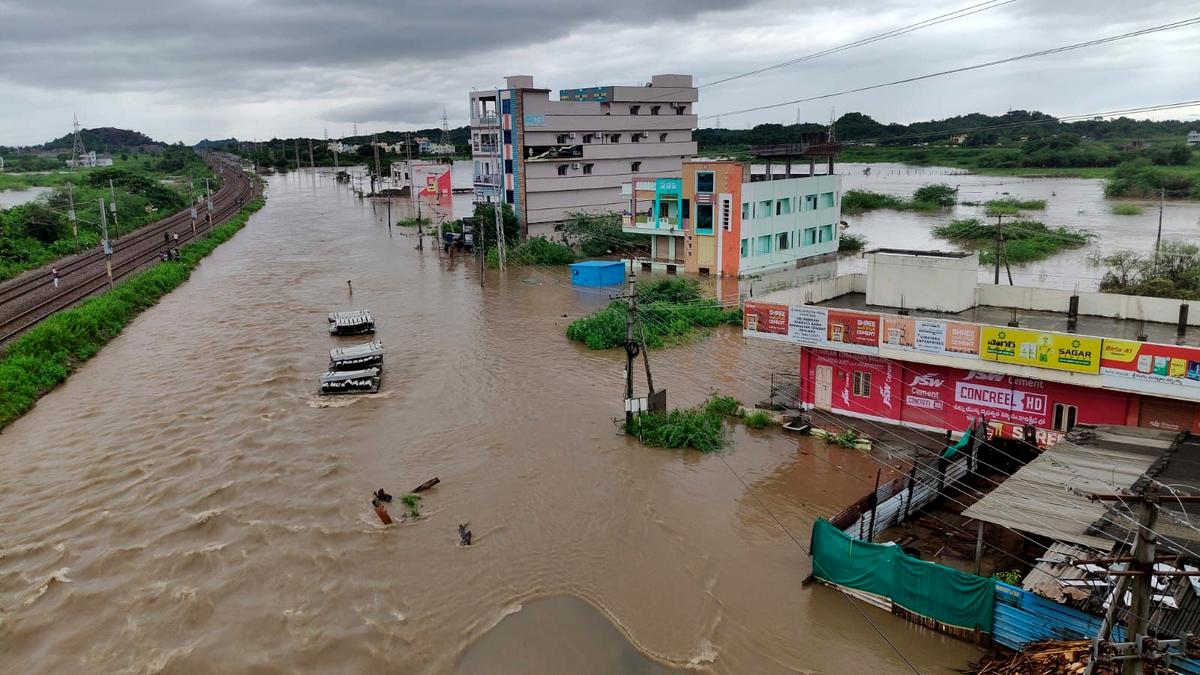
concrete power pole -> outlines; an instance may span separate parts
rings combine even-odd
[[[114,238],[119,238],[119,227],[117,213],[117,209],[115,197],[115,190],[112,179],[109,180],[110,186],[110,201],[109,206],[113,220],[114,232]]]
[[[1126,639],[1140,643],[1148,625],[1148,617],[1152,610],[1153,575],[1157,534],[1154,529],[1157,523],[1158,503],[1143,499],[1139,504],[1138,530],[1136,534],[1133,555],[1134,559],[1129,570],[1140,573],[1133,578],[1132,600],[1126,626]],[[1141,659],[1126,661],[1123,670],[1124,675],[1137,675],[1143,671]]]
[[[205,184],[207,207],[208,233],[211,234],[213,227],[213,207],[212,194],[209,185],[209,179],[205,177]]]
[[[310,167],[315,173],[315,163],[313,149],[312,140],[311,137],[308,141],[308,151],[310,158]]]
[[[634,339],[634,325],[636,309],[634,260],[631,256],[629,260],[629,269],[627,279],[627,292],[626,297],[627,303],[626,336],[625,348],[626,352],[625,385],[625,411],[626,433],[632,428],[634,413],[631,403],[634,397],[632,368],[640,346]]]
[[[99,202],[99,206],[102,234],[102,247],[105,255],[106,269],[109,289],[112,290],[114,283],[112,265],[111,261],[113,250],[112,244],[108,237],[107,222],[104,200],[100,197]]]
[[[68,188],[69,206],[68,217],[72,227],[73,234],[75,241],[75,245],[76,253],[78,254],[80,247],[80,242],[78,232],[77,218],[73,198],[73,184],[68,182]]]

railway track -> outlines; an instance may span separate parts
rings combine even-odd
[[[60,278],[59,288],[54,288],[51,279],[51,265],[30,271],[0,286],[0,344],[4,343],[41,321],[51,314],[107,289],[108,278],[103,251],[99,247],[56,262]],[[178,234],[180,245],[203,236],[236,214],[244,204],[255,196],[255,185],[238,167],[218,158],[212,158],[212,165],[222,177],[222,186],[213,196],[213,216],[210,224],[203,203],[197,210],[196,228],[193,233],[190,208],[145,226],[113,242],[112,268],[114,283],[157,262],[162,251],[176,242],[166,243],[164,235]]]

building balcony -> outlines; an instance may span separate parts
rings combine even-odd
[[[484,144],[484,143],[472,145],[473,152],[478,153],[483,153],[494,154],[497,150],[497,145],[493,143]]]
[[[498,124],[498,119],[497,115],[493,113],[494,114],[487,114],[471,118],[471,127],[496,127]]]
[[[473,180],[474,184],[479,185],[499,186],[501,183],[501,174],[497,173],[493,173],[491,174],[474,174]]]
[[[651,234],[669,236],[683,236],[686,231],[681,225],[678,218],[660,217],[656,218],[642,214],[635,216],[626,215],[622,216],[622,228],[624,232],[640,234]]]

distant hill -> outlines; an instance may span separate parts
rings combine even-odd
[[[166,144],[155,140],[140,132],[110,127],[102,127],[93,129],[81,129],[80,134],[86,148],[101,153],[109,153],[125,151],[159,152]],[[69,152],[73,145],[73,134],[69,133],[42,145],[30,148],[36,152]]]
[[[1022,139],[1044,137],[1064,133],[1088,139],[1114,143],[1142,140],[1181,143],[1190,129],[1200,127],[1198,123],[1175,120],[1152,121],[1132,119],[1128,117],[1062,122],[1043,112],[1016,110],[1000,115],[975,113],[938,120],[915,122],[908,124],[882,123],[861,112],[846,113],[834,122],[835,139],[844,143],[862,142],[883,145],[913,145],[927,143],[946,143],[952,133],[966,133],[965,146],[1001,145],[1018,142]],[[814,123],[789,124],[762,124],[746,130],[708,128],[696,130],[695,137],[701,149],[726,146],[759,145],[792,142],[805,133],[827,130],[827,125]]]

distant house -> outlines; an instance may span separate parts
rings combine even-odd
[[[968,136],[966,133],[962,133],[958,134],[952,134],[949,139],[951,145],[960,145],[966,141]]]
[[[432,151],[432,144],[429,138],[425,137],[416,137],[412,140],[417,144],[419,153],[426,154],[430,154]]]
[[[73,168],[88,168],[113,166],[113,160],[111,155],[105,154],[97,155],[96,151],[89,151],[75,160],[66,160],[66,166]]]
[[[1187,145],[1192,146],[1200,145],[1200,131],[1193,130],[1188,132],[1187,137]],[[3,166],[2,161],[0,161],[0,169]]]

